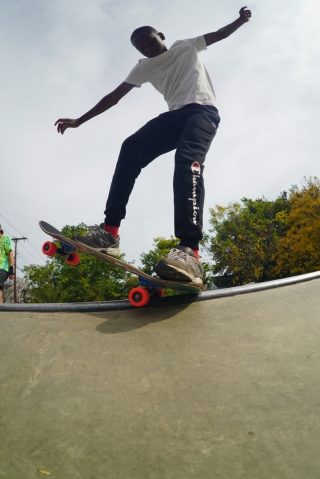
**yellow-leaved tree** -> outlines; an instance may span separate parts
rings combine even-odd
[[[301,187],[295,186],[291,188],[288,200],[289,202],[289,211],[286,217],[286,225],[287,227],[285,235],[279,238],[275,260],[275,265],[272,271],[273,275],[280,278],[307,273],[320,270],[320,179],[316,177],[305,178]]]
[[[242,197],[241,203],[233,203],[225,207],[217,205],[210,209],[210,223],[212,228],[208,231],[213,235],[207,235],[206,244],[207,250],[213,261],[213,267],[214,283],[219,284],[222,278],[230,277],[230,285],[242,285],[252,282],[268,281],[277,278],[271,273],[275,263],[279,238],[285,234],[288,208],[287,194],[283,192],[276,200],[272,201],[262,198],[254,200]]]

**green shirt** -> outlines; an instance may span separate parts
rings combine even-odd
[[[9,252],[13,249],[11,240],[8,236],[4,235],[0,238],[0,269],[7,271],[9,271]]]

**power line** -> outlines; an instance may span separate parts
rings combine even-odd
[[[22,236],[24,235],[16,229],[4,216],[0,213],[0,216],[4,218],[7,223],[16,231]]]
[[[30,255],[37,261],[39,260],[29,251],[27,249],[24,244],[21,244],[21,245],[28,253]],[[42,257],[39,255],[39,257],[40,257],[42,261],[44,261]]]
[[[42,260],[44,261],[43,257],[39,254],[39,253],[33,246],[28,239],[27,241],[33,249],[38,255],[41,259]]]
[[[30,266],[30,264],[22,254],[20,251],[18,254],[18,261],[20,256],[26,264]]]

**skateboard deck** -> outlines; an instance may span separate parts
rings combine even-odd
[[[98,251],[76,240],[73,240],[62,235],[62,233],[54,227],[46,222],[40,220],[39,225],[44,232],[59,242],[59,245],[49,242],[44,243],[42,249],[43,253],[49,256],[53,256],[59,254],[66,256],[67,262],[72,265],[76,265],[80,261],[80,257],[75,251],[77,250],[84,253],[89,254],[101,260],[138,276],[139,280],[139,287],[132,289],[129,294],[129,300],[132,305],[138,307],[143,306],[148,303],[151,296],[159,297],[163,296],[163,292],[162,288],[191,293],[198,293],[206,289],[205,285],[192,282],[185,282],[166,280],[161,279],[157,277],[151,276],[132,265],[125,262],[117,257],[108,255]]]

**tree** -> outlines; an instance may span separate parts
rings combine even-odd
[[[3,293],[3,302],[6,303],[14,303],[14,280],[9,280],[5,283]],[[17,277],[16,279],[17,301],[18,303],[22,303],[25,301],[26,283],[24,279],[22,278]]]
[[[272,271],[274,275],[280,278],[320,270],[320,180],[316,177],[311,177],[308,179],[304,179],[301,188],[294,186],[290,189],[289,200],[290,210],[286,217],[286,234],[279,240],[278,249],[275,260],[275,264]]]
[[[275,279],[272,275],[278,241],[286,232],[286,218],[289,208],[287,195],[284,191],[275,201],[270,201],[264,198],[253,200],[244,197],[240,203],[233,203],[225,207],[218,205],[210,210],[211,217],[210,222],[212,235],[207,238],[207,250],[211,253],[214,264],[212,272],[216,275],[229,275],[232,279],[232,285],[238,285]]]
[[[99,301],[115,300],[127,298],[128,293],[137,283],[137,279],[127,272],[120,269],[98,259],[90,255],[80,252],[81,262],[76,266],[71,266],[66,263],[65,258],[58,255],[47,261],[45,266],[31,265],[24,268],[25,278],[27,285],[26,299],[30,302],[41,303],[47,302],[62,303],[68,302]],[[88,231],[88,227],[82,223],[77,226],[67,226],[62,229],[62,235],[69,237],[76,233],[84,234]],[[124,255],[120,256],[123,260]]]

